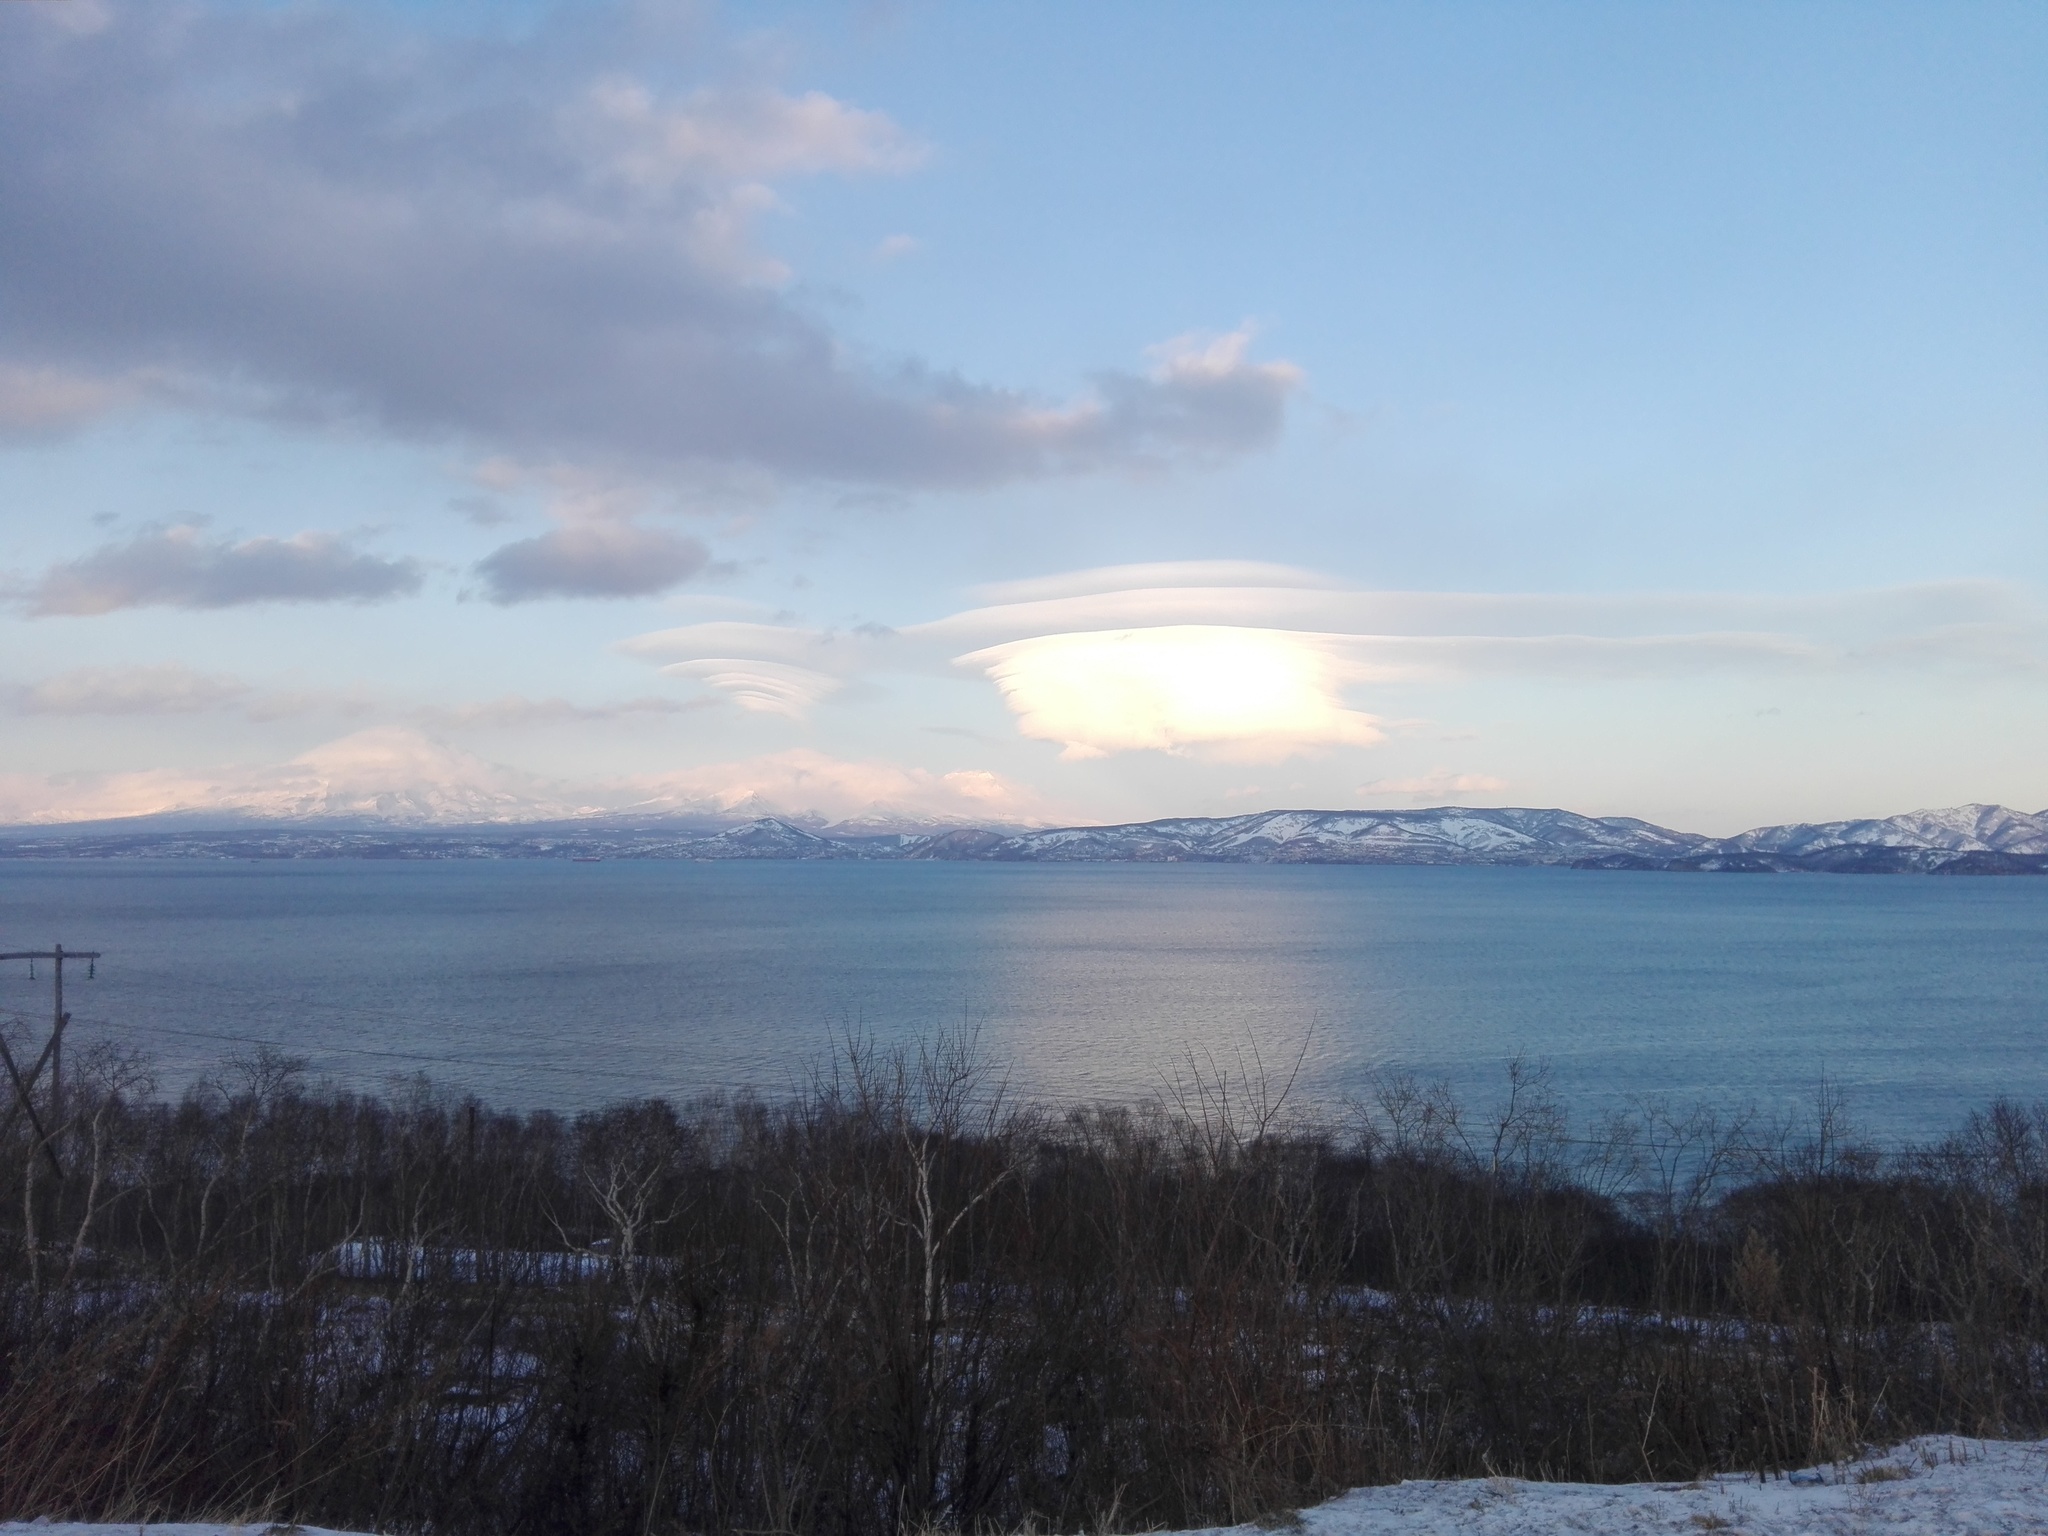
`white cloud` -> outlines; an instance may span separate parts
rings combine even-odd
[[[706,179],[751,182],[826,173],[863,174],[909,172],[925,162],[929,151],[884,114],[853,107],[819,91],[794,95],[770,89],[702,89],[666,102],[645,84],[626,75],[612,75],[594,83],[562,117],[570,137],[586,143],[606,172],[643,189],[670,191]]]
[[[794,719],[805,718],[815,705],[844,686],[841,679],[826,673],[786,663],[737,657],[707,657],[669,664],[661,669],[665,675],[701,681],[731,697],[738,706],[751,712],[775,714]]]
[[[582,704],[557,696],[534,699],[516,693],[462,705],[425,707],[412,712],[411,717],[429,725],[451,728],[499,729],[562,723],[588,723],[620,720],[639,716],[680,714],[691,710],[695,703],[657,696],[641,696],[604,704]]]
[[[1507,780],[1491,775],[1475,773],[1459,773],[1438,767],[1421,776],[1377,779],[1359,786],[1355,792],[1361,798],[1374,799],[1391,796],[1404,796],[1419,804],[1462,798],[1471,795],[1493,795],[1509,788]]]
[[[861,818],[884,820],[951,820],[970,823],[1044,824],[1057,818],[1053,806],[1041,796],[993,772],[970,769],[939,773],[883,761],[839,759],[807,748],[628,781],[617,792],[637,791],[642,798],[627,808],[655,812],[705,812],[795,816],[833,821]]]
[[[618,646],[623,652],[658,662],[664,675],[701,682],[731,697],[742,709],[803,719],[816,704],[840,690],[850,678],[881,663],[893,634],[870,631],[821,631],[739,620],[720,620],[687,625],[636,637]]]
[[[511,823],[618,815],[790,816],[799,818],[1040,824],[1052,819],[1048,802],[993,772],[975,769],[938,772],[876,760],[843,760],[807,749],[673,772],[577,783],[546,779],[497,764],[403,726],[380,726],[331,741],[284,763],[193,771],[163,770],[92,775],[0,775],[0,825],[44,825],[180,813],[187,816],[294,820],[368,818],[423,825]]]
[[[1042,577],[979,585],[969,590],[972,596],[988,605],[1009,605],[1103,594],[1125,595],[1159,589],[1191,589],[1206,591],[1223,588],[1346,590],[1346,583],[1323,574],[1289,566],[1255,561],[1215,560],[1144,563],[1092,568]]]
[[[2032,598],[2015,584],[1993,581],[1951,581],[1845,592],[1791,595],[1732,593],[1487,593],[1365,589],[1284,567],[1225,562],[1108,568],[977,589],[986,604],[910,630],[983,643],[1038,633],[1180,623],[1222,623],[1350,635],[1361,641],[1418,647],[1423,640],[1441,641],[1440,658],[1514,639],[1539,642],[1559,654],[1589,655],[1599,643],[1682,642],[1696,651],[1726,650],[1745,655],[1792,648],[1845,656],[1900,637],[2018,625],[2038,635],[2041,617]]]
[[[408,822],[487,822],[580,814],[587,806],[548,782],[486,761],[402,727],[381,726],[328,742],[285,763],[204,771],[165,770],[42,778],[25,775],[0,776],[0,823],[43,824],[179,813],[288,819],[371,817]]]
[[[960,664],[982,669],[998,686],[1025,736],[1062,743],[1068,759],[1134,750],[1178,751],[1191,747],[1221,747],[1238,757],[1276,757],[1319,745],[1370,745],[1383,738],[1374,717],[1344,707],[1339,694],[1358,671],[1325,636],[1216,626],[1168,626],[1144,629],[1047,635],[988,648],[959,658]]]
[[[749,707],[797,716],[855,676],[888,669],[940,674],[957,665],[976,668],[996,683],[1026,736],[1060,742],[1070,758],[1142,749],[1273,758],[1319,747],[1371,745],[1391,728],[1343,697],[1351,686],[1498,678],[1594,683],[1715,673],[1756,676],[1934,666],[2048,673],[2048,630],[2028,592],[2007,582],[1961,581],[1825,594],[1509,594],[1359,590],[1314,572],[1251,562],[1182,562],[1084,571],[977,588],[986,605],[887,632],[825,631],[790,625],[726,622],[687,626],[629,640],[621,648],[747,698]]]

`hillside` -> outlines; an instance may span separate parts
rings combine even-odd
[[[1171,818],[1138,823],[1025,830],[928,824],[895,829],[766,815],[728,822],[606,816],[518,825],[381,825],[361,820],[335,827],[264,821],[208,830],[150,822],[16,829],[0,836],[0,857],[283,858],[570,858],[741,860],[892,860],[1045,863],[1084,862],[1551,866],[1675,872],[2048,874],[2048,815],[1976,804],[1872,819],[1762,827],[1722,840],[1625,817],[1590,817],[1558,809],[1441,807],[1428,809],[1351,811],[1276,810],[1222,818]]]

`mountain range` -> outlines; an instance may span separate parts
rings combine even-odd
[[[1046,862],[1078,861],[1554,865],[1589,868],[1764,872],[1822,871],[1843,872],[2048,873],[2048,813],[2030,814],[1996,806],[1970,805],[1883,818],[1759,828],[1725,840],[1668,829],[1633,818],[1594,818],[1554,809],[1444,807],[1410,811],[1272,811],[1227,818],[1183,818],[1114,826],[1067,828],[999,835],[955,830],[908,841],[897,857]]]
[[[1174,818],[1138,823],[1025,830],[944,824],[891,830],[874,820],[827,824],[771,815],[717,823],[613,814],[526,825],[422,826],[364,820],[322,827],[280,822],[212,827],[137,824],[18,829],[0,839],[0,857],[292,857],[874,860],[940,860],[994,862],[1159,862],[1566,866],[1579,868],[1670,871],[1999,874],[2048,874],[2048,814],[1974,804],[1882,818],[1762,827],[1725,839],[1678,831],[1633,818],[1590,817],[1555,809],[1437,807],[1432,809],[1347,811],[1277,810],[1223,818]]]
[[[2048,816],[1979,804],[1872,819],[1760,827],[1725,839],[1673,830],[1634,818],[1591,817],[1556,809],[1442,807],[1406,810],[1277,810],[1220,818],[1176,818],[1112,825],[1047,826],[984,774],[918,775],[796,753],[755,761],[751,776],[710,782],[685,772],[580,784],[544,778],[491,762],[405,727],[377,726],[324,744],[285,763],[197,775],[163,772],[116,775],[52,804],[24,777],[0,775],[0,857],[402,857],[974,860],[1000,862],[1199,862],[1548,865],[1664,870],[2009,873],[2048,872]]]

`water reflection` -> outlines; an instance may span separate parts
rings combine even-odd
[[[1513,1055],[1546,1062],[1574,1106],[1591,1113],[1647,1091],[1790,1108],[1828,1074],[1877,1130],[1902,1135],[1936,1130],[1996,1092],[2048,1095],[2042,999],[2048,987],[2048,881],[1632,875],[1545,870],[1061,866],[564,864],[15,864],[0,865],[0,933],[104,949],[110,961],[74,1002],[81,1028],[151,1044],[175,1085],[247,1038],[283,1039],[334,1076],[365,1085],[413,1069],[516,1103],[580,1104],[628,1093],[790,1087],[849,1031],[891,1041],[972,1026],[1022,1091],[1053,1097],[1124,1097],[1153,1090],[1191,1061],[1234,1067],[1241,1055],[1284,1073],[1308,1039],[1301,1091],[1326,1104],[1361,1089],[1373,1068],[1411,1068],[1489,1094]],[[47,996],[13,973],[0,977],[0,1009],[39,1014]]]

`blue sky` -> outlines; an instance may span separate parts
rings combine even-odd
[[[1738,5],[262,7],[33,0],[0,13],[0,820],[55,819],[461,785],[510,805],[716,807],[1059,820],[1374,804],[1555,804],[1708,830],[1980,800],[2048,804],[2043,577],[2048,541],[2048,18],[2035,6]]]

